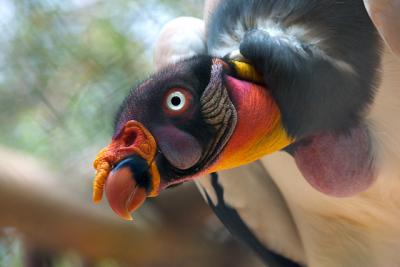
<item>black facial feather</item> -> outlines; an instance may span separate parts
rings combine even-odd
[[[253,63],[257,70],[261,72],[281,111],[284,125],[289,134],[296,137],[303,137],[321,131],[344,131],[359,122],[374,94],[374,88],[379,79],[378,70],[380,63],[380,39],[366,11],[362,0],[251,0],[247,1],[235,0],[223,0],[212,16],[208,28],[208,45],[210,52],[226,45],[226,36],[238,41],[242,55]],[[275,24],[283,33],[269,34],[268,28]],[[298,36],[293,36],[295,40],[290,39],[294,27],[298,27]]]

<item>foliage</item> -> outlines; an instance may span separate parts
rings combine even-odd
[[[139,0],[135,1],[121,0],[116,1],[76,0],[70,1],[40,0],[0,0],[0,14],[3,18],[0,22],[0,29],[3,34],[0,38],[1,49],[0,54],[0,143],[27,151],[50,161],[56,168],[75,169],[88,173],[87,167],[97,150],[108,141],[112,130],[113,117],[120,102],[129,89],[149,74],[152,67],[152,45],[162,24],[174,16],[200,14],[202,1]]]

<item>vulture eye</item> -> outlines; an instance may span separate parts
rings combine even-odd
[[[170,90],[167,92],[164,102],[164,110],[171,115],[179,115],[186,111],[190,104],[192,98],[189,92],[184,89],[178,88],[174,88]]]

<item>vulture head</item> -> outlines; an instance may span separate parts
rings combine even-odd
[[[265,155],[284,148],[293,142],[283,128],[279,109],[268,91],[261,82],[261,78],[249,64],[241,62],[225,60],[208,56],[196,56],[166,67],[132,90],[121,106],[116,118],[115,131],[111,143],[99,153],[94,163],[97,173],[94,185],[94,202],[101,200],[104,182],[109,203],[115,212],[128,220],[131,213],[149,196],[155,196],[165,188],[193,179],[199,175],[236,167],[256,160]]]

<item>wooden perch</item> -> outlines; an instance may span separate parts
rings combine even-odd
[[[170,263],[181,266],[207,266],[208,258],[220,254],[222,247],[209,240],[200,238],[195,229],[201,224],[194,225],[192,221],[185,229],[171,223],[154,225],[147,227],[139,227],[140,223],[125,222],[114,215],[91,203],[89,194],[86,202],[79,199],[76,193],[66,191],[57,181],[62,181],[34,159],[22,154],[2,148],[0,148],[0,227],[9,226],[17,228],[24,236],[28,240],[36,245],[57,250],[71,250],[78,251],[82,256],[94,259],[109,257],[127,263],[131,266],[154,266],[154,264]],[[199,218],[187,213],[188,218]],[[196,214],[196,204],[193,213]],[[196,194],[196,199],[201,197]],[[191,201],[186,198],[185,202]]]

